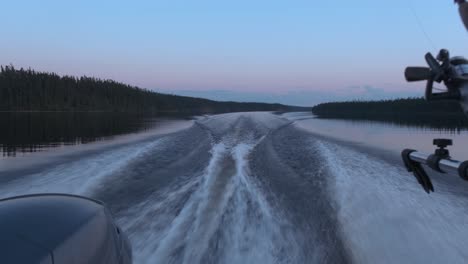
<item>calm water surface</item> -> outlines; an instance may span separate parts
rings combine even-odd
[[[47,150],[51,148],[58,147],[83,144],[112,139],[117,136],[139,133],[159,128],[166,125],[172,121],[178,119],[130,114],[108,113],[33,113],[0,113],[0,123],[4,125],[0,131],[0,150],[4,156],[15,156],[27,153]]]
[[[403,148],[410,148],[429,153],[435,151],[431,141],[435,138],[448,138],[453,140],[454,146],[449,147],[452,157],[461,160],[468,160],[468,130],[465,128],[454,128],[446,129],[412,126],[404,126],[396,124],[379,122],[326,119],[319,119],[308,113],[290,113],[283,115],[289,119],[295,120],[296,126],[311,132],[324,136],[382,149],[396,153],[400,153]]]
[[[125,144],[135,143],[152,137],[173,132],[190,127],[194,122],[186,117],[161,117],[106,113],[0,113],[0,122],[2,126],[0,130],[0,172],[15,169],[24,168],[34,165],[56,161],[70,155],[78,154]]]

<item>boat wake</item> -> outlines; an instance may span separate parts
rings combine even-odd
[[[461,197],[440,185],[437,191],[429,196],[423,192],[412,175],[407,172],[403,167],[397,167],[384,161],[376,159],[364,153],[328,142],[321,142],[315,144],[323,155],[325,163],[333,177],[331,190],[338,205],[337,210],[339,221],[345,237],[345,241],[355,263],[465,263],[468,258],[468,253],[464,246],[468,235],[466,211],[468,204],[466,197]]]
[[[249,130],[239,128],[246,124],[241,120],[229,134],[219,139],[213,139],[210,162],[200,176],[190,177],[156,193],[150,198],[118,215],[119,221],[124,229],[128,230],[130,238],[134,243],[136,263],[292,263],[299,263],[299,246],[289,230],[290,226],[287,216],[268,202],[256,180],[252,177],[249,167],[249,156],[252,150],[264,137]]]
[[[192,127],[174,133],[147,138],[143,141],[69,158],[13,180],[3,181],[0,187],[1,197],[42,192],[61,192],[87,195],[105,202],[131,241],[135,263],[467,263],[468,255],[464,247],[468,233],[468,198],[454,185],[437,183],[437,192],[430,195],[424,193],[413,178],[401,166],[377,158],[351,147],[315,136],[292,125],[290,120],[268,113],[237,113],[200,118]]]

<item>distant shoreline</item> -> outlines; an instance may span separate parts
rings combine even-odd
[[[16,111],[0,111],[0,113],[119,113],[140,114],[145,114],[140,112],[121,111],[117,111],[99,110],[90,110],[88,111],[84,110],[80,110],[76,111],[76,110],[65,111],[61,110],[57,111],[47,110],[20,110]],[[154,114],[163,113],[181,113],[177,111],[162,111],[164,112],[159,112]]]
[[[17,69],[13,65],[0,67],[0,112],[68,112],[72,113],[85,112],[133,113],[153,115],[168,114],[200,114],[261,111],[285,111],[310,110],[311,108],[293,106],[276,103],[269,103],[216,101],[200,98],[164,94],[114,81],[88,77],[60,76],[54,73],[38,72],[31,69]]]
[[[313,107],[311,112],[319,118],[332,119],[355,120],[381,121],[383,122],[407,125],[423,126],[441,128],[468,128],[468,119],[464,114],[460,106],[456,103],[444,101],[427,101],[422,98],[408,98],[402,99],[375,101],[362,101],[340,102],[323,103]]]

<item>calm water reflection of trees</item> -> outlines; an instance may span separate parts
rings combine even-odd
[[[468,119],[463,113],[460,106],[456,103],[448,101],[438,101],[428,102],[421,98],[409,98],[407,99],[386,100],[378,101],[364,101],[336,102],[320,104],[312,108],[312,112],[320,118],[333,119],[340,119],[362,121],[379,121],[398,125],[452,131],[456,132],[468,128]]]
[[[0,113],[0,122],[2,125],[0,131],[0,149],[4,156],[13,156],[18,152],[34,152],[46,147],[80,144],[97,141],[114,136],[136,132],[148,129],[157,125],[157,118],[134,114],[110,113],[41,113],[28,112],[30,113]]]

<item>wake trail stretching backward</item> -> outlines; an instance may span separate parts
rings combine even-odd
[[[1,197],[38,192],[61,192],[87,195],[104,201],[115,215],[118,222],[130,238],[136,263],[413,263],[417,262],[432,263],[465,263],[468,257],[463,247],[468,236],[467,198],[456,193],[450,185],[446,185],[433,195],[428,196],[421,192],[415,180],[399,166],[372,157],[349,147],[318,138],[291,125],[291,121],[269,113],[234,113],[207,117],[197,120],[192,127],[175,133],[146,139],[140,142],[82,156],[3,183],[0,187]]]
[[[164,263],[256,263],[260,262],[277,263],[300,262],[300,247],[289,231],[291,228],[286,216],[278,209],[273,207],[266,199],[256,181],[250,176],[249,157],[252,150],[264,137],[269,130],[262,125],[254,124],[249,118],[235,117],[228,127],[219,126],[217,119],[199,124],[208,132],[212,140],[211,158],[201,176],[188,178],[182,185],[176,184],[148,199],[151,203],[145,202],[135,207],[133,212],[128,212],[120,218],[126,229],[131,230],[131,237],[139,241],[137,247],[138,262],[160,261]],[[143,212],[151,212],[152,218],[141,218],[136,222],[127,221]],[[143,243],[140,239],[143,234],[151,234],[146,236]],[[229,116],[223,116],[219,118],[232,118]]]

